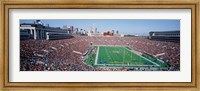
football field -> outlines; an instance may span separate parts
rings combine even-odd
[[[160,65],[156,63],[151,60],[144,57],[140,55],[135,53],[131,50],[124,46],[98,46],[97,49],[97,53],[95,59],[94,65],[99,66],[121,67],[132,67],[137,66],[135,67],[142,66],[160,66]]]

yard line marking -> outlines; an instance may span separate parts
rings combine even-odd
[[[98,45],[97,52],[95,60],[95,64],[93,65],[97,65],[98,56],[99,52],[99,47]]]
[[[142,67],[147,66],[160,66],[160,65],[144,57],[139,55],[136,53],[135,53],[123,46],[120,46],[120,49],[118,50],[123,51],[127,50],[132,53],[133,53],[138,56],[145,59],[150,62],[154,64],[155,65],[141,65],[137,63],[133,65],[134,64],[98,64],[98,58],[100,47],[101,46],[98,46],[97,51],[97,53],[95,61],[95,65],[99,66],[103,65],[103,66],[107,65],[110,66],[108,65],[113,66],[125,66],[129,67],[134,66],[144,66]],[[110,56],[108,51],[107,48],[104,48],[108,58],[111,58],[111,56]],[[122,48],[124,49],[121,49]]]
[[[139,55],[136,53],[135,54],[145,59],[150,62],[155,64],[156,66],[160,66],[160,65],[144,57]],[[126,47],[125,49],[129,51],[131,50],[128,50]],[[131,52],[132,52],[133,51],[131,51]]]

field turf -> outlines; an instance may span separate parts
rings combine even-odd
[[[101,66],[121,66],[119,67],[124,66],[124,67],[127,66],[132,66],[130,67],[135,66],[159,66],[158,64],[144,57],[133,52],[126,47],[122,46],[98,46],[97,50],[97,54],[95,60],[94,65]]]

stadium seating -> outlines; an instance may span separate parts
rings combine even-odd
[[[73,38],[58,40],[21,40],[20,43],[20,70],[23,71],[54,71],[52,70],[61,71],[108,71],[112,71],[133,70],[147,70],[142,68],[138,69],[132,68],[133,69],[123,68],[95,67],[87,65],[82,61],[82,57],[81,52],[83,54],[87,52],[91,45],[91,42],[93,45],[97,45],[126,46],[130,46],[130,48],[134,48],[134,50],[141,52],[148,53],[152,55],[155,55],[163,53],[166,55],[162,55],[158,56],[158,58],[163,60],[169,64],[169,69],[167,70],[180,70],[180,43],[170,42],[161,41],[149,40],[148,38],[144,37],[100,37],[78,36],[74,36]],[[75,53],[72,51],[75,51],[79,53]]]

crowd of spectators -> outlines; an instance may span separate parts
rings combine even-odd
[[[116,46],[114,45],[121,46],[129,46],[135,50],[140,52],[147,53],[152,55],[163,54],[156,57],[168,63],[169,65],[169,70],[180,70],[180,43],[170,42],[161,41],[149,40],[148,38],[144,37],[101,37],[79,36],[74,36],[73,38],[58,40],[21,40],[20,43],[20,70],[23,71],[55,71],[53,70],[60,71],[98,71],[102,70],[107,71],[107,70],[112,71],[129,70],[131,69],[125,68],[119,68],[99,67],[95,67],[87,65],[83,60],[82,62],[82,55],[87,52],[91,45],[107,45]]]

